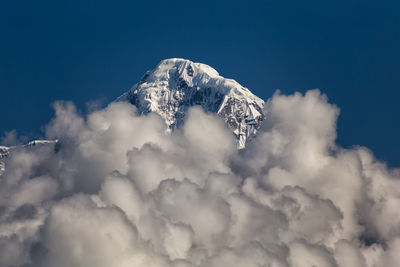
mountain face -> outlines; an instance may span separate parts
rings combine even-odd
[[[161,61],[154,70],[147,71],[143,78],[128,91],[118,98],[117,101],[127,101],[136,106],[138,109],[139,114],[146,114],[150,112],[154,112],[160,115],[171,129],[179,127],[183,124],[184,118],[187,111],[191,106],[200,105],[207,112],[218,114],[227,124],[237,138],[237,142],[238,148],[244,148],[247,141],[255,135],[264,117],[263,110],[264,101],[251,93],[248,89],[231,79],[227,79],[219,75],[217,71],[208,65],[192,62],[188,60],[175,58]]]

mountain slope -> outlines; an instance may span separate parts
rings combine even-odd
[[[198,105],[202,106],[205,111],[218,114],[227,124],[231,128],[237,139],[238,148],[244,148],[248,140],[255,135],[264,117],[263,110],[264,101],[251,93],[248,89],[231,79],[227,79],[219,75],[217,71],[208,65],[192,62],[188,60],[174,58],[161,61],[154,70],[146,72],[140,82],[136,84],[128,91],[117,99],[117,101],[127,101],[137,106],[139,114],[145,114],[151,112],[156,112],[163,118],[168,126],[173,129],[182,125],[187,110],[192,106]]]

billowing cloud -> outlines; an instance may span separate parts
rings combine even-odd
[[[181,129],[170,132],[158,115],[137,116],[135,107],[126,103],[113,103],[104,109],[94,111],[86,117],[81,116],[72,103],[60,102],[55,104],[56,115],[46,127],[46,138],[59,140],[56,149],[46,146],[15,150],[7,160],[5,172],[0,176],[0,266],[44,267],[49,266],[99,266],[136,267],[169,266],[174,267],[251,266],[350,266],[354,267],[399,266],[400,230],[400,170],[387,168],[384,163],[377,161],[367,148],[356,146],[347,150],[336,144],[336,123],[340,110],[316,89],[303,94],[281,95],[278,91],[265,105],[266,119],[257,135],[244,150],[236,150],[233,134],[217,116],[204,113],[198,106],[190,110]]]

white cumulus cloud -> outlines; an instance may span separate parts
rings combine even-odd
[[[72,102],[59,102],[54,105],[56,115],[46,127],[46,138],[60,140],[56,150],[42,147],[15,150],[6,161],[6,170],[0,177],[0,266],[44,267],[48,266],[123,267],[166,267],[280,266],[339,266],[350,267],[399,266],[400,230],[400,170],[387,168],[384,163],[377,161],[367,148],[356,146],[346,150],[336,143],[336,123],[340,110],[316,89],[303,94],[283,95],[278,92],[265,104],[266,119],[257,135],[244,150],[236,150],[233,134],[216,115],[204,113],[198,106],[188,112],[183,126],[172,132],[168,131],[161,118],[154,114],[138,116],[135,107],[126,103],[113,103],[104,109],[94,111],[85,117],[79,114]]]

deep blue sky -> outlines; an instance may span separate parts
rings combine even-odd
[[[48,122],[52,115],[51,103],[56,100],[73,100],[84,112],[85,102],[101,99],[105,103],[114,99],[138,81],[147,69],[152,69],[162,58],[181,57],[208,64],[217,69],[223,76],[235,79],[264,99],[269,98],[277,88],[286,93],[316,88],[320,88],[341,110],[338,126],[338,142],[346,147],[355,144],[365,145],[373,150],[378,158],[388,161],[390,165],[400,166],[399,150],[400,146],[399,102],[400,92],[400,1],[352,1],[165,1],[0,1],[0,135],[16,128],[21,135],[36,137],[42,134],[40,128]]]

